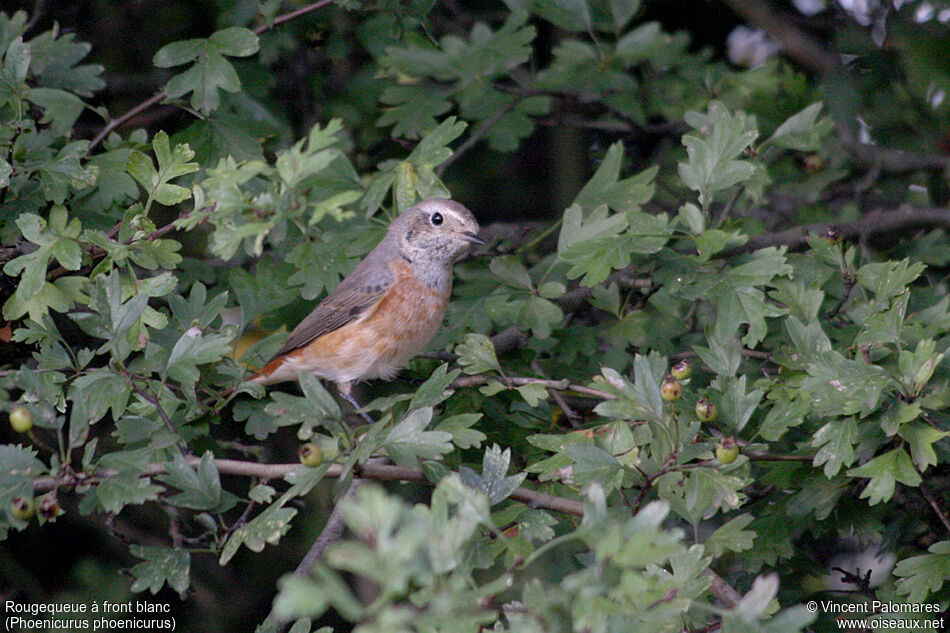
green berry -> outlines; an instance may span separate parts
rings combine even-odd
[[[15,518],[23,520],[28,520],[34,515],[35,509],[34,503],[32,499],[27,497],[18,496],[13,498],[10,506],[11,512]]]
[[[671,370],[671,375],[678,380],[682,381],[690,378],[692,373],[692,365],[689,360],[683,359],[674,364]]]
[[[697,401],[695,408],[695,412],[698,419],[702,422],[711,422],[717,419],[718,415],[718,406],[706,397],[700,397]]]
[[[668,402],[673,402],[677,400],[682,396],[683,390],[682,384],[672,376],[668,375],[663,381],[660,387],[661,391],[661,397]]]
[[[828,225],[824,233],[824,237],[828,243],[834,245],[839,243],[842,241],[843,233],[840,227],[836,225]]]
[[[721,440],[717,445],[715,452],[716,458],[723,464],[729,464],[734,462],[738,457],[740,450],[734,439],[730,437]]]
[[[44,518],[48,520],[54,519],[62,513],[57,497],[52,495],[46,495],[40,499],[38,506],[38,513]]]
[[[312,442],[301,445],[298,451],[298,456],[300,461],[303,465],[311,468],[316,467],[323,463],[324,457],[322,449],[315,443]]]
[[[25,406],[17,406],[10,412],[9,417],[11,427],[17,432],[24,433],[30,430],[33,425],[33,415]]]

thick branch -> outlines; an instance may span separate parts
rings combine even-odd
[[[280,479],[300,466],[296,463],[268,464],[228,459],[216,459],[215,464],[220,474],[255,477],[263,480]],[[584,513],[583,502],[540,492],[520,486],[509,498],[535,508],[540,508],[580,516]],[[360,478],[373,480],[430,483],[421,470],[386,464],[367,463],[355,468],[356,473]],[[117,473],[110,470],[103,470],[92,476],[75,476],[68,482],[49,477],[34,479],[34,490],[38,492],[47,491],[65,483],[78,484],[94,484]],[[150,477],[168,472],[163,464],[150,464],[142,473],[142,477]],[[342,465],[332,464],[325,475],[330,478],[338,478],[342,473]],[[199,457],[191,456],[186,458],[193,467],[201,461]]]
[[[838,55],[824,48],[819,41],[800,29],[789,16],[769,4],[760,0],[725,0],[726,4],[751,25],[766,32],[782,45],[783,51],[801,64],[825,74],[833,72],[841,67],[840,59]]]
[[[710,592],[724,605],[728,608],[733,608],[738,605],[741,600],[741,595],[728,583],[711,568],[707,568],[703,573],[712,577],[712,583],[710,587]]]
[[[879,168],[882,172],[899,173],[940,170],[950,167],[950,157],[932,154],[913,154],[876,145],[862,143],[843,125],[839,123],[837,129],[842,142],[855,160],[864,164]]]
[[[950,229],[950,209],[937,207],[901,207],[895,210],[876,209],[855,222],[836,224],[841,230],[843,236],[849,238],[862,238],[881,233],[898,232],[912,228],[929,227]],[[728,257],[736,254],[752,252],[766,247],[784,245],[792,249],[800,248],[805,245],[810,234],[823,234],[828,226],[828,222],[795,227],[784,231],[753,237],[743,245],[719,255],[719,257]]]
[[[262,480],[281,478],[300,466],[296,463],[266,464],[227,459],[215,459],[215,466],[221,474],[256,477]],[[511,499],[525,504],[533,508],[540,508],[577,516],[584,516],[584,504],[579,501],[540,492],[520,486],[510,495]],[[429,484],[421,470],[385,464],[366,463],[356,469],[359,478],[389,481],[409,481]],[[710,592],[725,605],[732,608],[739,602],[740,594],[712,570],[706,570],[713,578]],[[317,551],[314,555],[317,559],[327,545],[338,536],[336,531],[342,527],[335,522],[331,525],[332,516],[311,549]],[[51,490],[65,482],[48,477],[34,480],[34,490],[38,492]],[[102,478],[115,474],[114,471],[103,471],[92,477],[74,477],[73,484],[93,484]],[[154,476],[167,472],[164,464],[151,464],[143,471],[142,476]],[[335,478],[342,474],[342,466],[334,463],[328,470],[326,477]],[[186,458],[191,465],[196,467],[200,461],[199,457],[191,456]],[[300,566],[311,558],[309,552]]]

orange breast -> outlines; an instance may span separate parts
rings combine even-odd
[[[338,383],[379,377],[391,379],[403,365],[425,347],[440,327],[451,291],[451,284],[443,290],[433,288],[418,281],[408,263],[401,259],[389,265],[395,274],[394,283],[378,302],[356,320],[332,332],[325,334],[306,346],[270,363],[261,372],[264,384],[294,379],[300,372],[308,372]]]

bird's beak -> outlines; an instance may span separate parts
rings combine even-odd
[[[479,245],[484,245],[487,243],[472,232],[465,232],[461,234],[461,235],[464,240],[472,244]]]

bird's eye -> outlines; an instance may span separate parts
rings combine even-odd
[[[431,217],[431,223],[436,226],[439,226],[443,224],[444,218],[440,213],[436,212]]]

